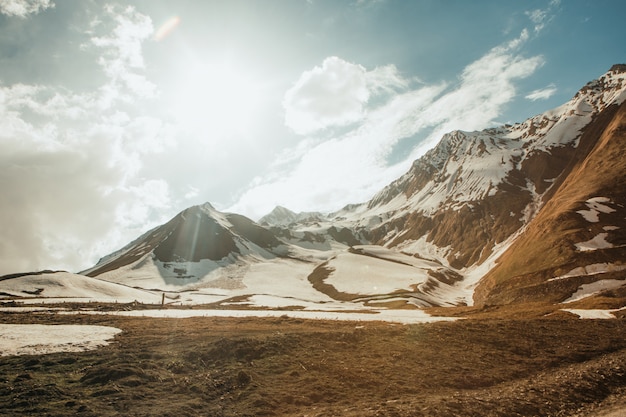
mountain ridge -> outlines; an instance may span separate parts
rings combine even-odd
[[[593,298],[591,283],[601,287],[605,280],[612,291],[621,294],[626,246],[623,186],[626,150],[622,148],[626,92],[626,65],[617,64],[599,78],[586,84],[567,103],[519,123],[471,132],[457,130],[444,135],[437,145],[412,164],[409,170],[366,202],[348,205],[334,213],[296,212],[279,206],[256,222],[235,213],[221,213],[208,203],[188,208],[97,263],[82,274],[128,285],[172,291],[197,291],[196,296],[246,299],[257,305],[300,303],[313,303],[318,309],[324,302],[341,309],[345,304],[394,307],[504,304],[535,301],[564,302],[580,291]],[[613,223],[590,222],[591,217],[611,214]],[[599,189],[595,196],[576,191],[577,184],[585,184],[586,190]],[[575,228],[576,239],[569,237]]]

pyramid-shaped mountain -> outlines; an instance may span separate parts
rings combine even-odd
[[[244,257],[253,257],[257,259],[270,259],[286,255],[285,245],[270,232],[246,217],[236,214],[224,214],[215,209],[207,202],[203,205],[190,207],[177,215],[165,224],[150,231],[120,250],[100,260],[96,266],[82,273],[91,277],[122,270],[137,270],[148,264],[165,277],[189,278],[194,279],[199,277],[198,267],[195,271],[187,266],[204,262],[204,266],[199,269],[205,272],[226,265]]]

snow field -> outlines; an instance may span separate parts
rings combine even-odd
[[[78,352],[88,350],[92,350],[105,345],[117,334],[122,330],[112,327],[88,325],[50,325],[28,324],[0,324],[0,356],[43,354],[61,352]]]
[[[331,285],[341,292],[366,295],[388,294],[400,290],[411,290],[411,286],[421,284],[429,278],[426,270],[412,266],[373,257],[348,253],[341,253],[329,262],[328,267],[335,269],[324,282]]]
[[[0,281],[0,292],[17,297],[28,297],[54,299],[80,299],[90,301],[126,303],[136,301],[146,303],[155,303],[160,302],[160,296],[151,292],[131,287],[81,275],[64,272],[23,276]]]
[[[585,252],[593,251],[601,249],[607,249],[612,248],[615,246],[607,241],[608,233],[600,233],[588,241],[577,243],[575,245],[578,251]]]
[[[138,310],[103,312],[99,311],[61,312],[57,314],[77,314],[110,315],[133,317],[172,318],[211,317],[240,318],[272,318],[287,317],[301,319],[351,321],[361,322],[376,321],[404,324],[427,323],[441,321],[453,321],[458,319],[446,317],[433,317],[418,309],[402,310],[379,310],[373,309],[361,312],[312,311],[301,311],[253,310],[186,310],[165,309],[163,310]]]

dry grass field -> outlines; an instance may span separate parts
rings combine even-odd
[[[165,319],[106,316],[0,313],[1,323],[92,324],[113,326],[123,330],[110,345],[94,351],[27,356],[0,357],[0,415],[21,416],[323,416],[598,416],[606,410],[626,405],[626,320],[581,320],[561,311],[545,316],[539,306],[526,319],[516,318],[513,312],[483,312],[455,322],[407,325],[378,322],[362,323],[306,320],[283,318],[260,319],[208,318]]]

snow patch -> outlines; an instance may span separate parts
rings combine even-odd
[[[411,290],[411,286],[423,283],[428,277],[427,271],[407,264],[377,258],[370,256],[358,255],[351,253],[342,253],[328,263],[334,270],[324,282],[333,286],[341,292],[364,295],[388,294],[400,290]]]
[[[122,331],[113,327],[89,325],[51,325],[29,324],[0,324],[0,356],[6,356],[43,354],[61,352],[78,352],[95,349],[108,344],[108,341]]]
[[[0,291],[14,297],[29,298],[80,299],[90,301],[127,303],[135,301],[149,303],[160,302],[160,296],[151,292],[95,278],[64,272],[20,276],[0,281]]]
[[[491,255],[481,264],[472,266],[459,271],[464,277],[464,280],[457,284],[459,287],[460,296],[462,296],[468,306],[473,306],[474,302],[473,298],[475,289],[480,281],[488,272],[494,268],[499,257],[507,251],[521,232],[521,230],[519,230],[506,240],[500,243],[494,245]]]
[[[626,280],[600,280],[595,282],[581,285],[577,291],[570,297],[562,303],[569,303],[577,301],[594,295],[600,293],[600,292],[619,288],[626,284]]]
[[[616,317],[613,313],[622,310],[620,309],[614,310],[592,309],[562,309],[562,310],[579,316],[580,319],[615,319]]]
[[[573,269],[567,273],[550,279],[547,281],[552,281],[574,277],[587,276],[606,273],[610,272],[614,272],[621,271],[626,269],[626,265],[617,264],[613,263],[597,263],[579,267]]]
[[[577,211],[585,220],[591,223],[595,223],[599,222],[599,213],[603,213],[608,214],[616,211],[616,210],[602,203],[609,203],[612,201],[608,198],[604,197],[595,197],[586,201],[586,204],[589,210],[581,210]]]
[[[372,321],[379,321],[404,324],[425,323],[441,321],[454,321],[458,319],[447,317],[433,317],[421,310],[414,309],[396,310],[369,310],[361,312],[299,311],[269,310],[180,310],[168,309],[166,310],[141,310],[104,312],[100,311],[63,312],[59,314],[78,314],[109,315],[135,317],[170,318],[211,317],[242,318],[252,317],[257,318],[271,318],[286,317],[302,319],[347,321],[357,321],[361,322]]]
[[[606,241],[608,233],[600,233],[592,239],[588,241],[577,243],[575,245],[578,251],[585,252],[589,251],[593,251],[601,249],[613,248],[614,245]]]

